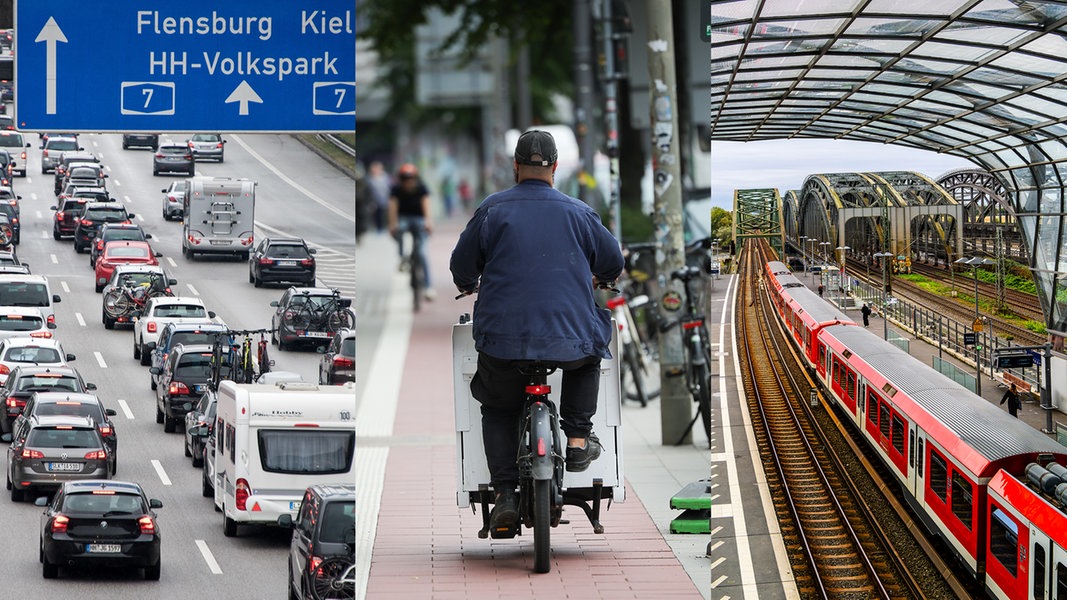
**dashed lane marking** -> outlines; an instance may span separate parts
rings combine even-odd
[[[58,260],[57,256],[54,254],[50,254],[51,262],[54,264],[58,264],[59,261]]]
[[[77,321],[81,327],[85,327],[86,323],[81,313],[76,311],[75,316],[75,317]]]
[[[222,571],[210,550],[204,540],[197,539],[195,542],[211,572],[216,575],[222,574]]]
[[[99,351],[94,351],[94,355],[97,361],[101,368],[107,368],[107,365],[102,355]]]
[[[177,267],[177,263],[174,260],[174,259],[168,256],[166,259],[172,268],[173,268]]]
[[[189,289],[191,294],[195,296],[199,296],[200,294],[196,288],[191,284],[186,284],[187,288]]]
[[[66,281],[61,281],[61,286],[65,294],[66,293],[70,293],[70,289]]]
[[[160,479],[163,485],[169,486],[173,484],[170,479],[167,475],[162,466],[159,460],[155,459],[151,459],[151,463]]]
[[[117,402],[125,417],[130,420],[134,420],[135,417],[128,404],[126,400],[122,399],[118,399]]]

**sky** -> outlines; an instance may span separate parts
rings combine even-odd
[[[807,176],[814,174],[851,172],[914,171],[935,179],[952,170],[976,166],[962,158],[893,145],[851,141],[802,139],[749,142],[713,142],[711,148],[712,169],[711,174],[712,204],[732,211],[733,195],[736,189],[776,188],[783,197],[787,191],[801,189]]]

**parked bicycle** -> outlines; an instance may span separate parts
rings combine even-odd
[[[691,430],[697,419],[701,419],[710,444],[711,406],[711,361],[709,335],[705,323],[704,314],[699,310],[692,284],[703,282],[706,276],[703,267],[685,266],[671,273],[671,279],[682,282],[685,300],[683,314],[677,319],[664,323],[661,327],[661,331],[665,332],[675,327],[679,328],[685,360],[684,371],[687,387],[698,408],[697,414],[689,424],[675,445],[680,445]]]
[[[107,292],[103,298],[103,308],[108,317],[115,319],[127,316],[136,316],[140,315],[149,299],[156,297],[173,295],[166,286],[165,277],[158,273],[148,273],[148,280],[136,284],[131,276],[126,275],[120,280],[120,284]]]
[[[654,362],[646,345],[641,338],[641,333],[631,309],[648,305],[650,299],[644,295],[628,298],[624,294],[606,300],[606,306],[611,310],[619,332],[619,338],[622,354],[620,364],[621,385],[625,391],[625,398],[640,402],[642,407],[647,406],[648,401],[659,396],[659,386],[654,384],[658,377],[651,367]]]

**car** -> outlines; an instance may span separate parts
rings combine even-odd
[[[115,240],[105,244],[100,256],[95,265],[95,291],[99,293],[108,282],[115,267],[119,264],[135,264],[158,265],[158,257],[163,256],[159,253],[154,251],[147,241]]]
[[[68,166],[74,163],[85,163],[92,164],[99,163],[99,158],[91,152],[80,151],[76,152],[69,152],[65,153],[62,160],[58,162],[54,170],[54,193],[58,195],[63,188],[63,181],[65,177]]]
[[[4,307],[37,307],[48,323],[55,323],[54,304],[62,300],[58,294],[52,294],[47,276],[38,275],[0,274],[0,311],[4,310]]]
[[[302,238],[272,238],[268,237],[259,241],[249,256],[249,282],[260,288],[265,283],[294,283],[308,287],[314,287],[315,281],[316,263],[313,255],[317,250],[309,248]]]
[[[162,216],[164,220],[179,219],[183,218],[184,214],[184,194],[187,187],[186,179],[173,182],[168,188],[161,189],[164,195],[163,200]]]
[[[14,117],[10,115],[4,114],[0,114],[0,129],[5,130],[14,130],[15,126]]]
[[[39,416],[69,416],[90,418],[97,428],[108,452],[108,462],[110,474],[114,475],[117,467],[117,435],[111,417],[117,414],[115,410],[105,408],[99,396],[87,393],[53,392],[34,392],[27,401],[22,414],[14,420],[13,429],[18,430],[23,421]]]
[[[43,142],[41,146],[41,173],[44,174],[52,172],[62,159],[65,152],[85,150],[78,145],[78,140],[74,137],[66,137],[52,136],[47,138],[43,138]]]
[[[48,339],[24,337],[13,337],[0,340],[0,384],[5,382],[10,372],[20,364],[46,365],[53,366],[65,366],[76,359],[75,355],[65,351],[60,343],[53,339]]]
[[[223,324],[207,321],[200,322],[170,322],[163,326],[157,341],[145,343],[143,354],[148,351],[150,366],[162,367],[171,349],[180,344],[188,345],[193,344],[214,344],[216,334],[224,333],[229,329]],[[153,391],[157,389],[158,381],[158,376],[150,373],[150,387]]]
[[[0,147],[10,152],[16,161],[13,171],[13,175],[17,177],[25,177],[26,173],[25,169],[27,158],[26,148],[30,148],[30,143],[26,142],[22,133],[15,131],[0,130]]]
[[[95,269],[97,259],[101,253],[106,243],[113,241],[125,240],[146,242],[152,238],[152,234],[146,234],[139,224],[128,223],[105,223],[98,228],[96,235],[90,247],[90,267]]]
[[[221,164],[224,160],[224,141],[219,133],[200,133],[192,135],[186,142],[193,155],[195,160],[209,159],[218,161]]]
[[[297,319],[306,303],[310,303],[314,307],[319,309],[332,301],[341,314],[350,314],[351,299],[340,297],[338,291],[333,289],[312,287],[290,287],[283,294],[279,300],[269,303],[275,310],[272,320],[272,342],[282,350],[299,343],[313,342],[316,346],[321,345],[332,337],[326,318],[319,322],[301,323]]]
[[[158,581],[161,574],[161,535],[155,510],[162,508],[164,503],[157,499],[149,499],[138,483],[109,480],[87,480],[63,483],[49,503],[47,496],[36,499],[35,504],[45,508],[41,518],[39,545],[43,577],[49,579],[58,577],[60,565],[121,566],[143,568],[145,580]]]
[[[200,399],[193,409],[185,415],[184,446],[185,456],[191,457],[193,467],[203,467],[204,436],[197,433],[206,432],[206,426],[214,421],[217,409],[217,397],[214,391],[208,390]]]
[[[5,306],[0,309],[0,339],[15,337],[25,337],[50,339],[53,335],[52,330],[56,328],[55,322],[48,322],[39,308],[19,306]]]
[[[319,368],[319,383],[325,385],[336,385],[355,380],[355,329],[344,328],[338,331],[324,351],[321,358]]]
[[[22,261],[14,251],[0,251],[0,269],[18,268],[17,270],[3,271],[1,272],[15,272],[29,274],[29,264],[24,261]]]
[[[59,196],[62,198],[70,197],[84,199],[91,202],[109,202],[114,200],[105,188],[91,187],[76,186],[70,186]]]
[[[79,220],[74,232],[74,248],[77,253],[88,250],[96,236],[97,228],[104,223],[129,223],[135,215],[127,212],[125,206],[117,202],[88,202]]]
[[[292,529],[288,559],[288,598],[309,598],[311,581],[309,575],[325,558],[336,555],[347,555],[355,545],[355,484],[333,484],[318,484],[307,488],[301,501],[299,511],[295,520],[287,513],[279,517],[278,524]]]
[[[186,174],[191,177],[195,175],[195,166],[194,157],[192,151],[186,146],[174,144],[165,144],[159,146],[153,158],[153,175],[158,175],[163,172],[180,172]]]
[[[204,344],[182,345],[173,348],[162,367],[153,367],[149,370],[160,378],[156,393],[156,422],[164,425],[164,432],[169,433],[175,432],[179,423],[183,423],[186,413],[193,409],[193,405],[209,388],[208,384],[211,378],[212,346]]]
[[[67,481],[91,479],[107,479],[110,475],[106,446],[93,420],[87,417],[59,416],[38,416],[25,420],[10,434],[3,434],[2,439],[9,441],[7,482],[13,503],[21,501],[27,491],[34,490],[39,492],[53,490]]]
[[[53,217],[53,239],[60,240],[64,237],[73,236],[86,206],[91,201],[81,197],[69,197],[60,199],[57,205],[50,206],[55,211]]]
[[[128,149],[134,147],[146,147],[151,148],[154,152],[159,146],[159,134],[133,133],[122,133],[122,149]]]
[[[0,149],[0,185],[7,186],[11,186],[14,175],[14,170],[16,165],[16,161],[11,154],[11,153],[4,149]]]
[[[140,360],[141,365],[150,366],[150,354],[149,343],[158,342],[160,332],[170,322],[192,322],[196,323],[211,322],[221,322],[213,311],[208,311],[202,299],[195,297],[160,297],[150,298],[146,303],[141,317],[135,321],[133,358]]]
[[[55,188],[55,192],[57,195],[69,186],[82,187],[98,187],[106,190],[106,180],[108,176],[103,166],[97,163],[77,162],[71,162],[68,166],[65,172]]]
[[[16,245],[20,243],[21,233],[20,212],[17,198],[14,200],[0,200],[0,213],[6,217],[12,231],[12,238],[11,243]]]
[[[3,403],[3,412],[0,419],[0,431],[7,433],[12,432],[11,424],[23,410],[27,401],[35,391],[55,391],[81,393],[96,390],[96,384],[85,382],[77,370],[69,366],[18,365],[13,369],[0,389],[0,399]]]
[[[125,285],[132,287],[144,285],[155,286],[157,291],[165,295],[172,295],[171,286],[177,285],[177,281],[169,277],[163,267],[156,265],[134,264],[119,264],[115,268],[109,281],[102,289],[103,297],[103,302],[107,302],[110,290],[120,285]],[[102,305],[102,323],[106,329],[113,329],[117,323],[133,323],[133,315],[110,318]]]

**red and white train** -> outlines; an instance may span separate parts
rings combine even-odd
[[[990,597],[1007,599],[1067,600],[1067,467],[1067,449],[863,327],[801,283],[782,262],[773,261],[766,264],[765,279],[778,314],[810,368],[829,395],[890,468],[918,516],[931,531],[942,537]]]

